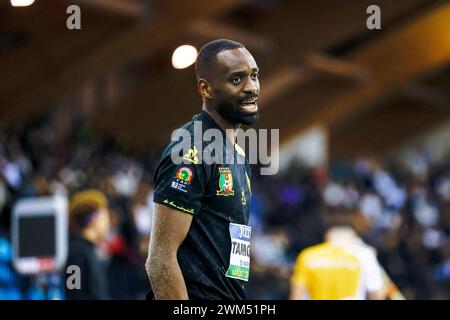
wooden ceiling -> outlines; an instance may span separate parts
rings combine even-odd
[[[98,106],[90,122],[99,133],[115,136],[122,144],[145,148],[168,141],[172,130],[200,110],[201,101],[197,93],[193,69],[175,70],[170,65],[171,52],[180,44],[190,43],[198,47],[215,38],[230,38],[244,43],[254,55],[261,69],[260,128],[279,128],[281,143],[286,142],[317,123],[329,125],[332,155],[346,157],[364,150],[381,152],[450,117],[450,1],[429,0],[377,1],[382,13],[382,29],[371,31],[366,28],[366,8],[374,2],[367,0],[309,1],[265,0],[261,1],[221,0],[214,1],[198,0],[145,1],[95,0],[66,1],[58,0],[37,0],[31,7],[13,8],[6,2],[0,3],[0,121],[8,123],[24,121],[46,110],[59,107],[62,97],[81,91],[85,83],[107,82],[115,93],[97,101]],[[66,28],[66,6],[78,3],[82,9],[82,30],[70,31]]]

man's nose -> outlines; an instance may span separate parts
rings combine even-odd
[[[251,79],[248,79],[245,85],[243,90],[245,93],[256,94],[258,93],[258,87],[256,82]]]

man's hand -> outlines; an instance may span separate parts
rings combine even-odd
[[[187,235],[193,218],[193,216],[160,204],[155,203],[152,228],[149,247],[149,255],[146,262],[146,268],[156,299],[171,300],[185,300],[189,299],[184,279],[177,260],[177,252],[179,247]]]

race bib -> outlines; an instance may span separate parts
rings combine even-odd
[[[231,240],[231,245],[230,260],[229,267],[226,273],[227,277],[233,278],[245,281],[248,281],[250,265],[250,249],[251,227],[245,225],[230,223],[229,228]]]

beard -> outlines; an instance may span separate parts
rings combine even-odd
[[[246,112],[240,104],[239,102],[222,101],[224,102],[218,103],[215,107],[215,109],[223,118],[232,123],[238,123],[244,125],[252,125],[257,121],[259,117],[259,113],[258,111],[251,113]]]

